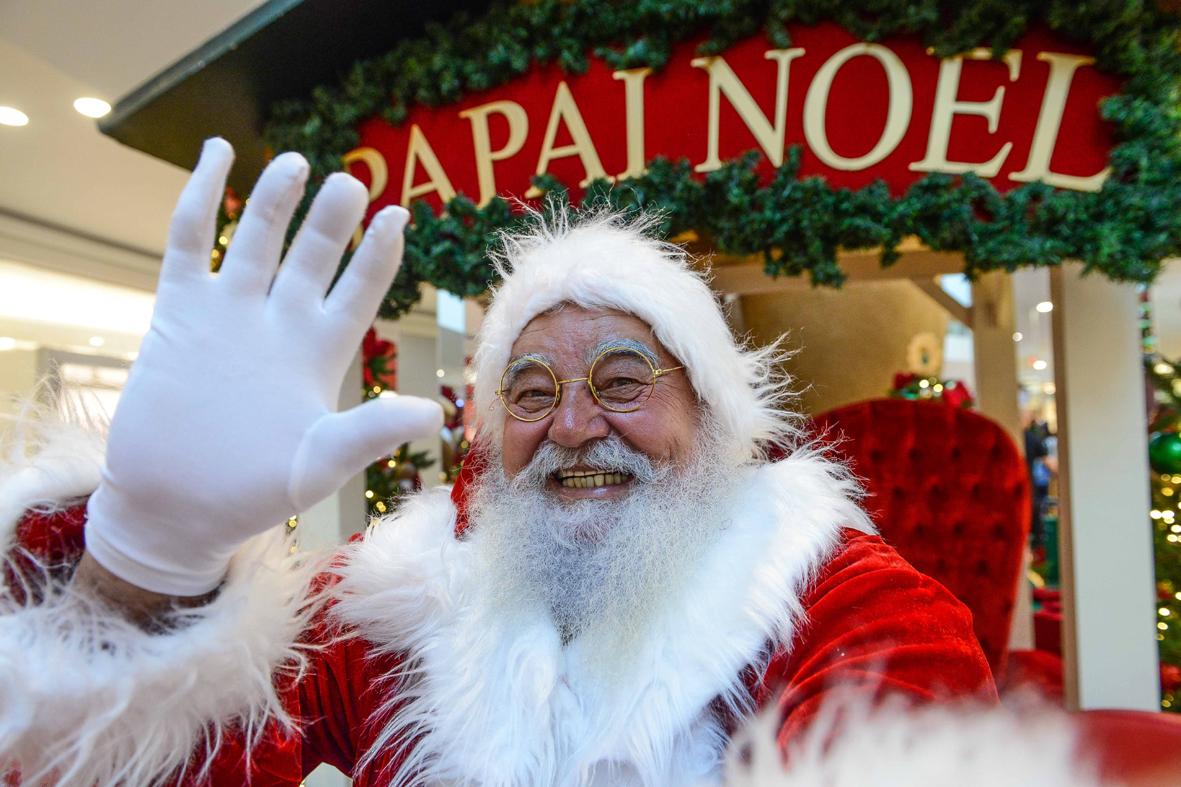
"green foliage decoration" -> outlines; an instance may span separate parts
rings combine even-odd
[[[1181,255],[1181,143],[1179,21],[1147,0],[981,0],[967,3],[903,0],[534,0],[493,4],[482,14],[462,13],[396,45],[385,55],[356,63],[338,85],[317,87],[307,99],[274,105],[264,137],[274,150],[300,150],[311,162],[314,181],[342,168],[340,156],[358,144],[357,123],[374,115],[401,124],[412,105],[442,106],[517,78],[539,63],[555,63],[567,73],[584,73],[592,54],[616,68],[665,66],[675,43],[701,35],[700,53],[713,55],[762,30],[776,46],[789,46],[788,23],[813,24],[830,19],[865,41],[914,34],[943,58],[983,45],[1001,55],[1032,25],[1042,25],[1093,50],[1099,68],[1124,79],[1123,91],[1102,103],[1101,116],[1113,124],[1119,142],[1110,155],[1112,175],[1098,194],[1083,194],[1030,183],[1002,195],[981,177],[930,174],[895,198],[880,181],[858,190],[831,189],[822,178],[799,178],[799,149],[793,150],[768,184],[759,182],[754,155],[735,160],[701,180],[686,161],[654,160],[645,176],[615,185],[593,183],[582,202],[663,211],[666,232],[697,231],[726,254],[762,254],[768,276],[808,274],[813,284],[839,286],[845,278],[837,262],[838,249],[881,247],[884,266],[896,260],[900,239],[913,234],[933,249],[964,252],[967,275],[1080,259],[1087,268],[1116,281],[1151,282],[1165,257]],[[494,282],[486,251],[496,232],[525,219],[498,197],[481,208],[460,194],[441,217],[416,204],[404,264],[382,307],[382,316],[397,317],[417,302],[421,281],[470,297]],[[550,178],[537,183],[557,198],[564,190]]]

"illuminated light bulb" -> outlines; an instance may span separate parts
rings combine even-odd
[[[375,495],[375,493],[371,490],[366,490],[365,493],[365,497],[368,499],[372,499]]]
[[[382,388],[380,385],[374,385],[372,389],[373,393],[377,394],[381,394]]]
[[[1023,341],[1024,335],[1019,331],[1013,333],[1012,337],[1014,342],[1018,342]]]
[[[928,388],[930,384],[928,380],[924,379],[919,381],[919,387],[924,389]]]
[[[1166,617],[1172,614],[1170,609],[1164,607],[1158,608],[1158,613],[1162,616]]]
[[[1153,366],[1155,373],[1163,375],[1172,373],[1173,369],[1169,364],[1162,362],[1158,362]]]
[[[941,384],[937,384],[933,386],[933,391],[937,393],[939,393],[943,391],[945,387]]]
[[[223,246],[228,245],[229,239],[225,235],[221,235],[218,239],[218,243]]]
[[[439,368],[441,369],[437,369],[436,374],[437,378],[442,378],[446,375],[444,369]]]
[[[100,336],[93,336],[89,338],[88,342],[91,347],[98,348],[102,347],[105,343],[105,339]]]
[[[1168,625],[1165,621],[1161,621],[1157,623],[1157,628],[1162,631],[1166,630],[1168,629]]]
[[[20,127],[28,125],[29,119],[26,114],[15,108],[7,106],[0,106],[0,125],[16,127]]]
[[[1032,362],[1032,367],[1034,370],[1041,371],[1046,369],[1048,365],[1045,360],[1037,359]]]
[[[1153,509],[1150,513],[1150,517],[1155,520],[1156,519],[1160,519],[1162,515],[1159,510]]]
[[[381,513],[386,512],[387,508],[384,502],[379,501],[375,503],[375,508]]]
[[[392,459],[387,462],[388,467],[393,468],[397,468],[397,461]]]
[[[95,119],[101,118],[108,114],[111,110],[111,105],[104,100],[93,97],[83,97],[75,100],[73,104],[76,111],[85,116]]]
[[[1035,307],[1036,311],[1043,314],[1051,312],[1054,309],[1052,301],[1043,301],[1038,303]]]

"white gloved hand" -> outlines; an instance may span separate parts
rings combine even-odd
[[[283,240],[309,173],[306,161],[296,153],[277,156],[260,177],[218,275],[208,269],[217,212],[234,152],[224,140],[210,139],[176,206],[162,266],[154,316],[112,422],[102,482],[88,503],[87,549],[102,566],[130,583],[157,593],[188,596],[204,594],[219,585],[232,554],[245,541],[333,493],[350,477],[403,442],[437,433],[443,421],[440,406],[428,400],[406,397],[376,399],[338,414],[335,407],[344,376],[400,264],[407,211],[394,206],[376,214],[350,264],[326,297],[339,260],[367,206],[366,187],[346,174],[334,174],[325,181],[280,268]]]

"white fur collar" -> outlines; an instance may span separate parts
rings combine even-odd
[[[717,781],[726,737],[709,706],[717,697],[742,710],[746,699],[740,672],[765,660],[767,643],[789,646],[801,615],[800,595],[839,540],[841,528],[873,529],[856,502],[857,489],[842,468],[812,451],[799,451],[783,462],[745,471],[732,493],[732,519],[696,570],[687,592],[659,614],[629,674],[598,681],[581,658],[577,641],[564,649],[548,616],[539,610],[512,619],[493,609],[472,579],[473,542],[453,538],[455,511],[444,491],[425,494],[405,506],[402,512],[372,528],[365,541],[353,547],[340,573],[338,617],[381,651],[407,653],[414,670],[400,682],[401,700],[409,699],[378,739],[377,748],[408,737],[422,736],[396,782],[420,784],[522,785],[612,784],[687,785]]]

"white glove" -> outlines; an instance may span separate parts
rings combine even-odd
[[[348,267],[326,298],[337,264],[367,206],[366,188],[347,174],[328,177],[276,275],[286,229],[303,192],[309,165],[292,152],[275,157],[258,181],[218,275],[208,269],[217,212],[234,152],[225,140],[210,139],[176,206],[162,266],[154,315],[111,425],[102,483],[88,502],[87,549],[103,567],[136,586],[159,593],[188,596],[204,594],[219,585],[232,553],[250,537],[280,523],[339,489],[349,477],[405,441],[436,434],[442,423],[441,407],[430,400],[406,397],[376,399],[341,413],[335,411],[344,376],[400,264],[407,211],[394,206],[376,214]]]

